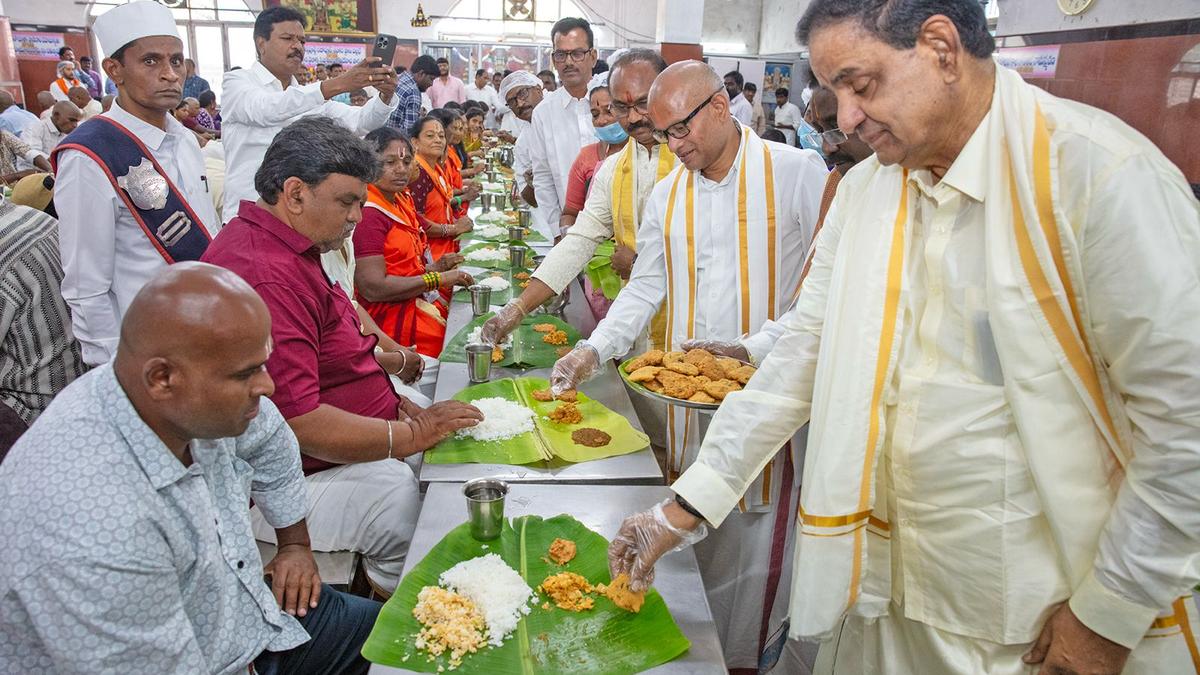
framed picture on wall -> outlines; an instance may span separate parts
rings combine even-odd
[[[375,0],[263,0],[264,7],[283,6],[297,10],[305,16],[305,31],[318,34],[373,34],[377,32],[377,18]]]
[[[782,87],[792,90],[792,63],[767,62],[765,66],[761,99],[765,112],[772,114],[776,105],[775,90]]]

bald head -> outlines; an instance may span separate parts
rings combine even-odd
[[[120,340],[113,367],[130,398],[144,418],[160,419],[179,438],[217,438],[241,434],[258,410],[259,397],[273,393],[273,386],[263,367],[270,352],[270,315],[264,302],[248,284],[231,271],[205,263],[185,262],[169,266],[140,290],[123,317]]]
[[[0,89],[0,112],[7,109],[15,104],[15,100],[11,93],[5,90]]]
[[[76,128],[82,117],[82,110],[74,103],[68,100],[55,103],[51,109],[51,120],[60,133],[67,134],[71,133]]]
[[[81,86],[76,86],[69,89],[67,93],[69,100],[82,110],[92,99],[87,89]]]
[[[737,126],[729,113],[729,99],[720,76],[707,64],[694,60],[675,63],[666,68],[658,77],[651,88],[648,103],[650,121],[656,129],[667,132],[669,146],[689,170],[705,170],[706,176],[710,167],[726,151],[730,142],[736,145],[741,141]]]
[[[36,98],[38,103],[42,109],[50,108],[55,104],[55,100],[52,94],[48,91],[41,91],[36,94]]]
[[[254,290],[234,272],[205,263],[185,262],[170,266],[144,286],[134,299],[124,316],[121,329],[120,352],[148,356],[178,355],[189,356],[204,354],[216,344],[242,329],[242,324],[268,318],[266,306]],[[213,321],[216,316],[222,317],[222,321]]]

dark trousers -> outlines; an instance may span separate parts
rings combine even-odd
[[[23,419],[13,410],[5,404],[0,403],[0,462],[2,462],[9,450],[26,430],[27,426]]]
[[[360,650],[373,627],[382,605],[378,602],[338,591],[323,583],[318,607],[297,619],[310,635],[309,641],[290,650],[282,652],[264,652],[254,662],[254,671],[260,675],[366,675],[371,664],[361,656]]]

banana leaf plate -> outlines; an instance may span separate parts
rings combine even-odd
[[[412,614],[421,588],[437,584],[439,575],[459,562],[491,553],[499,554],[535,591],[535,604],[502,646],[486,648],[474,654],[467,654],[455,672],[465,675],[620,674],[637,673],[670,661],[687,652],[691,645],[674,620],[661,596],[651,588],[639,613],[632,613],[616,607],[609,599],[596,592],[594,608],[577,613],[563,610],[550,603],[551,610],[541,608],[549,600],[535,589],[548,576],[565,570],[581,575],[593,584],[610,582],[607,558],[608,540],[567,514],[545,519],[538,516],[523,516],[504,523],[500,538],[487,543],[473,539],[465,523],[450,531],[403,579],[391,598],[385,603],[361,653],[371,662],[421,672],[437,672],[450,666],[446,655],[433,659],[416,647],[414,637],[421,627]],[[577,543],[577,556],[564,566],[555,565],[546,555],[554,538],[568,539]]]
[[[569,425],[551,421],[547,416],[561,404],[557,401],[541,402],[533,399],[532,391],[549,389],[549,382],[541,378],[518,378],[497,380],[469,387],[455,395],[454,399],[467,402],[481,398],[500,397],[531,408],[535,412],[534,431],[500,441],[483,442],[467,437],[451,436],[424,453],[424,462],[434,464],[471,463],[490,463],[519,465],[542,461],[576,463],[636,452],[649,446],[649,438],[632,427],[627,419],[581,393],[576,404],[584,418],[579,424]],[[595,448],[577,444],[571,438],[572,432],[582,428],[598,429],[610,435],[611,439],[607,445]]]
[[[578,330],[554,316],[546,315],[532,315],[525,318],[513,333],[512,346],[504,350],[504,359],[492,365],[503,367],[519,367],[550,368],[560,357],[557,350],[571,347],[582,338]],[[466,363],[465,347],[472,332],[493,316],[492,312],[479,317],[476,317],[445,343],[439,359],[443,362],[458,363]],[[563,345],[550,345],[543,340],[544,334],[534,331],[532,327],[541,323],[550,323],[567,334],[567,343]],[[494,293],[492,299],[493,304],[498,303]]]
[[[499,291],[493,289],[490,298],[491,305],[498,306],[505,304],[514,297],[513,281],[519,284],[522,280],[513,280],[511,270],[483,270],[482,274],[471,272],[472,276],[476,283],[483,279],[490,277],[501,278],[509,282],[509,287]],[[459,287],[452,296],[453,302],[470,303],[471,299],[470,291],[463,287]],[[523,290],[519,286],[514,290],[518,291]]]

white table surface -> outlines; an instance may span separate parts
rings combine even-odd
[[[571,515],[593,530],[611,540],[627,515],[650,507],[672,494],[667,488],[655,486],[558,485],[513,484],[510,488],[505,505],[505,516],[511,518],[527,515],[550,517],[563,513]],[[662,596],[677,624],[691,643],[689,651],[676,659],[646,672],[662,675],[715,675],[726,672],[723,655],[694,554],[691,548],[663,556],[657,565],[654,587]],[[405,575],[452,529],[466,520],[466,507],[460,484],[434,484],[427,492],[409,551],[404,571]],[[371,665],[371,675],[384,675],[413,672],[386,666]]]

